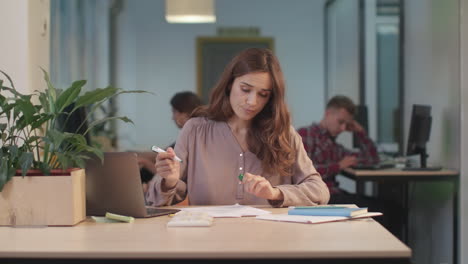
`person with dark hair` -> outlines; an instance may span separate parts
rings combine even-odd
[[[194,93],[189,91],[180,92],[175,94],[170,100],[170,104],[172,108],[172,118],[179,129],[181,129],[190,117],[192,112],[198,107],[202,105],[200,98]],[[169,147],[174,148],[176,143],[177,142],[173,142]]]
[[[188,91],[176,93],[171,99],[170,102],[172,109],[172,118],[177,126],[178,128],[182,128],[189,118],[193,110],[202,104],[200,99],[195,93]],[[139,153],[138,158],[138,163],[140,166],[140,170],[141,180],[144,184],[143,189],[146,190],[147,186],[146,184],[151,180],[156,172],[156,168],[154,166],[154,158],[156,157],[156,153],[152,152],[146,153]],[[174,149],[175,142],[168,146]]]
[[[267,49],[250,48],[241,52],[228,64],[211,93],[208,105],[197,108],[182,129],[174,149],[168,148],[166,153],[159,153],[155,162],[157,174],[149,184],[145,199],[150,205],[159,206],[176,204],[188,197],[190,205],[204,205],[245,204],[256,205],[263,204],[277,207],[297,205],[309,205],[326,204],[329,199],[328,189],[305,152],[301,139],[290,123],[290,115],[285,102],[285,83],[278,59]],[[176,153],[182,162],[174,160]]]
[[[172,110],[172,118],[179,129],[182,128],[185,123],[190,117],[193,110],[202,104],[201,100],[196,94],[190,91],[186,91],[177,93],[171,98],[170,103]],[[142,181],[145,184],[151,180],[156,172],[153,161],[156,156],[155,152],[150,152],[146,153],[139,153],[138,158],[140,169],[140,173]],[[175,142],[168,146],[174,148]],[[144,189],[146,189],[146,185],[144,185]]]
[[[342,197],[343,190],[339,189],[338,185],[335,179],[336,175],[343,169],[359,164],[364,165],[371,165],[379,163],[379,157],[375,145],[362,127],[354,118],[356,107],[352,100],[345,96],[337,95],[332,98],[328,101],[324,115],[320,123],[314,123],[310,126],[298,129],[298,133],[301,135],[304,146],[307,153],[326,183],[330,190],[331,196],[330,203],[342,203],[349,200]],[[345,131],[352,132],[359,138],[360,146],[360,150],[356,152],[346,149],[343,145],[339,144],[335,141],[337,136]]]
[[[195,93],[188,91],[184,91],[186,92],[181,92],[177,93],[171,98],[170,103],[172,107],[172,116],[174,121],[179,128],[182,128],[185,123],[190,117],[193,110],[202,104],[200,99]]]

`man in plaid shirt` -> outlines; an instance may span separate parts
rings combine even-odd
[[[346,203],[349,197],[343,191],[339,189],[335,177],[341,170],[358,164],[363,165],[371,165],[379,162],[379,157],[375,145],[359,123],[353,119],[356,109],[356,107],[350,99],[344,96],[339,95],[330,99],[327,104],[324,116],[320,123],[314,123],[310,126],[301,128],[298,131],[302,138],[306,152],[313,162],[316,169],[321,174],[323,179],[328,186],[330,191],[331,197],[330,203]],[[344,131],[348,131],[356,134],[360,143],[360,151],[354,152],[337,143],[335,139],[338,135]]]

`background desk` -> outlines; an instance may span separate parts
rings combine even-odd
[[[404,236],[403,240],[407,243],[409,234],[408,227],[408,185],[410,182],[425,181],[449,181],[454,184],[453,201],[453,263],[457,263],[458,237],[458,194],[459,172],[445,169],[437,171],[404,171],[400,169],[368,170],[360,170],[346,169],[341,172],[346,177],[356,181],[356,195],[364,195],[364,183],[367,181],[371,181],[378,182],[382,184],[389,183],[399,183],[403,186],[404,192],[403,199],[405,219],[404,230]]]
[[[0,259],[0,263],[10,263],[22,257],[21,263],[38,263],[42,259],[44,263],[61,263],[66,260],[77,259],[74,263],[80,263],[86,260],[96,262],[115,259],[121,264],[125,258],[131,263],[142,262],[166,261],[179,263],[184,260],[191,263],[219,262],[221,258],[229,263],[236,262],[269,263],[273,260],[283,260],[294,259],[294,263],[408,263],[411,256],[411,250],[373,219],[368,219],[318,224],[305,224],[257,220],[253,218],[231,218],[215,219],[214,225],[208,228],[166,228],[170,216],[163,216],[146,219],[138,219],[133,223],[95,223],[89,220],[72,227],[22,228],[0,227],[0,258],[8,258],[7,262]],[[287,209],[268,209],[275,213],[285,213]]]

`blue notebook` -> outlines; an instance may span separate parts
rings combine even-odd
[[[325,207],[321,206],[313,208],[315,207],[298,207],[289,209],[288,214],[291,215],[298,215],[321,216],[341,216],[352,217],[367,213],[368,212],[367,208],[358,208],[336,207]]]

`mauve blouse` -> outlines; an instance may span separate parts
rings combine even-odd
[[[306,153],[301,138],[291,125],[292,143],[297,155],[292,171],[292,176],[281,176],[276,173],[270,174],[264,173],[259,159],[252,153],[248,151],[244,152],[240,146],[227,123],[214,121],[202,117],[192,118],[184,125],[176,142],[175,152],[183,161],[180,165],[180,179],[173,189],[163,191],[161,187],[163,178],[157,175],[150,181],[146,195],[147,205],[159,206],[170,205],[183,201],[187,195],[190,205],[232,205],[236,203],[247,205],[270,205],[275,207],[326,204],[330,197],[328,189]],[[278,188],[283,194],[285,200],[277,201],[263,199],[245,191],[238,178],[238,174],[246,172],[263,176],[270,182],[272,186]]]

